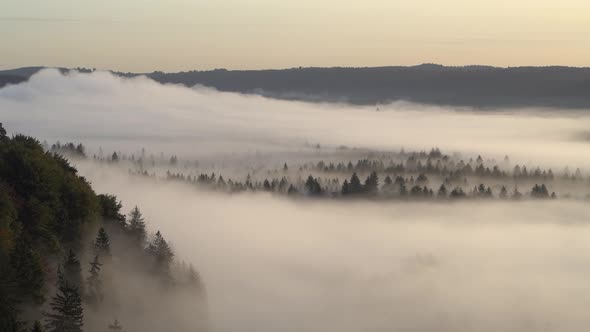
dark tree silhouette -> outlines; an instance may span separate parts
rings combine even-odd
[[[108,235],[104,229],[105,228],[101,227],[98,232],[97,237],[94,243],[94,253],[95,255],[99,255],[102,257],[109,257],[111,256],[110,245],[110,241]]]
[[[132,237],[137,243],[141,244],[145,242],[147,236],[145,224],[144,220],[140,211],[137,206],[130,212],[128,226],[128,230]]]
[[[110,323],[108,326],[108,330],[114,332],[119,332],[123,331],[123,327],[122,326],[116,318],[111,325]]]
[[[87,296],[88,302],[95,306],[99,304],[104,299],[103,290],[103,284],[99,273],[102,265],[99,261],[99,257],[100,256],[96,255],[93,260],[90,264],[89,276],[87,279]]]
[[[63,280],[73,287],[74,287],[81,293],[83,293],[82,288],[83,284],[82,283],[82,279],[81,266],[80,262],[72,249],[70,249],[64,261],[63,266]]]
[[[57,292],[52,298],[50,302],[51,313],[45,313],[46,328],[47,332],[82,332],[83,322],[83,314],[82,301],[77,287],[70,284],[61,273],[61,270],[58,270],[58,277]]]
[[[161,271],[168,272],[171,263],[174,256],[174,253],[171,247],[163,237],[160,231],[157,231],[153,238],[148,245],[146,250],[155,260],[157,269]]]

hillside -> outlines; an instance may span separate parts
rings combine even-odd
[[[87,180],[60,154],[45,150],[38,140],[24,135],[8,136],[0,123],[0,332],[19,332],[33,328],[41,332],[43,325],[47,331],[82,331],[85,325],[89,331],[102,330],[116,317],[127,323],[128,330],[143,330],[147,326],[170,320],[175,320],[177,330],[192,330],[201,323],[193,321],[204,317],[199,315],[199,305],[204,304],[204,289],[198,274],[192,267],[177,260],[173,249],[160,232],[149,233],[139,208],[132,209],[128,217],[122,213],[122,205],[114,195],[97,195]],[[179,296],[196,306],[196,315],[185,317],[172,311],[163,310],[179,303]],[[78,145],[78,158],[84,158],[83,145]],[[140,320],[138,316],[150,318]]]
[[[363,105],[375,105],[398,101],[409,101],[418,103],[485,108],[508,107],[545,107],[586,108],[590,107],[590,68],[558,67],[521,67],[505,68],[482,66],[448,67],[437,65],[426,64],[412,67],[336,68],[300,68],[277,70],[230,70],[192,71],[173,73],[155,72],[144,74],[161,83],[183,84],[187,86],[202,85],[223,91],[258,94],[281,99],[323,102],[346,102]],[[0,86],[28,79],[40,67],[30,67],[14,70],[0,72]],[[142,74],[118,72],[114,74],[129,77],[137,76]]]

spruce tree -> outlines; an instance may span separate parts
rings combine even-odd
[[[172,249],[162,235],[159,230],[154,236],[151,242],[148,244],[147,251],[155,260],[156,264],[156,268],[161,271],[165,272],[169,271],[170,265],[174,256],[173,250]]]
[[[40,322],[37,320],[36,320],[33,325],[31,332],[42,332],[44,331],[42,326]]]
[[[24,236],[20,236],[10,256],[10,262],[15,274],[15,279],[17,283],[19,292],[23,296],[32,299],[37,302],[42,302],[43,300],[44,272],[41,265],[40,256],[38,252],[34,250],[30,242]]]
[[[99,255],[102,257],[110,257],[111,254],[110,249],[110,241],[108,235],[105,230],[101,227],[98,232],[97,237],[94,243],[94,253],[95,255]]]
[[[115,319],[113,323],[108,326],[109,331],[116,332],[121,332],[123,329],[122,325],[121,325],[117,319]]]
[[[145,223],[141,213],[137,206],[130,212],[128,227],[129,233],[131,234],[132,238],[136,240],[138,244],[142,244],[145,242],[147,234],[146,235]]]
[[[81,265],[75,254],[72,249],[70,249],[64,261],[63,268],[63,278],[67,283],[73,287],[77,288],[80,293],[83,293],[82,275],[81,270]]]
[[[362,192],[363,188],[359,178],[355,172],[351,177],[349,184],[349,192],[352,194],[357,194]]]
[[[89,302],[94,305],[98,305],[103,299],[103,287],[99,272],[100,272],[102,264],[99,261],[99,257],[100,256],[96,255],[92,262],[89,263],[91,267],[89,271],[89,276],[87,279],[87,297]]]
[[[51,313],[44,313],[46,323],[45,326],[47,332],[82,332],[83,322],[83,314],[82,301],[77,287],[73,286],[62,274],[59,268],[58,273],[57,293],[52,298],[50,302]]]

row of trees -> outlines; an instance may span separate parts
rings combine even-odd
[[[550,192],[545,184],[535,184],[528,193],[521,193],[516,185],[510,192],[505,185],[497,185],[495,191],[491,186],[487,186],[482,183],[474,186],[472,190],[465,190],[468,186],[467,180],[457,185],[445,178],[439,187],[432,188],[428,176],[420,173],[415,179],[412,175],[408,178],[399,175],[394,177],[387,175],[381,186],[377,172],[373,171],[363,180],[354,172],[349,179],[345,179],[340,186],[339,178],[325,179],[309,175],[304,182],[300,179],[291,183],[285,175],[279,179],[275,178],[270,180],[254,181],[248,176],[244,182],[236,181],[230,179],[226,181],[223,176],[203,174],[193,177],[167,172],[166,179],[172,181],[181,181],[219,191],[233,192],[252,191],[260,191],[280,193],[291,195],[303,195],[313,197],[370,197],[393,198],[474,198],[499,198],[504,199],[508,198],[519,199],[527,196],[533,198],[557,198],[556,192]]]

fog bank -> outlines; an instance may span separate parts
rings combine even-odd
[[[585,306],[590,300],[590,249],[588,220],[590,213],[583,203],[558,201],[509,203],[473,202],[450,204],[407,203],[391,204],[363,202],[353,203],[294,201],[263,194],[224,195],[201,192],[185,185],[147,181],[92,164],[79,164],[82,173],[88,176],[99,191],[116,193],[130,207],[137,204],[143,208],[150,229],[160,229],[174,244],[179,256],[187,258],[199,268],[207,289],[212,328],[216,331],[391,331],[581,331],[589,322]]]
[[[95,151],[99,147],[109,150],[123,150],[136,151],[142,147],[200,157],[232,153],[300,150],[308,143],[334,147],[342,145],[378,149],[429,149],[436,145],[448,153],[458,151],[501,158],[506,154],[526,162],[562,167],[565,163],[587,168],[590,162],[585,156],[589,154],[588,130],[590,118],[587,114],[545,110],[513,113],[509,110],[498,110],[494,112],[473,112],[467,109],[455,109],[403,103],[374,107],[360,107],[341,104],[315,104],[274,100],[262,97],[219,92],[201,87],[190,89],[181,86],[161,85],[146,78],[123,79],[104,72],[85,74],[73,72],[65,76],[54,70],[44,70],[32,77],[29,82],[0,89],[0,105],[2,120],[12,133],[20,132],[46,139],[51,143],[58,139],[82,141]]]

